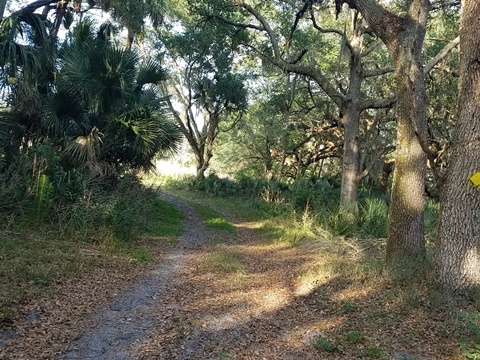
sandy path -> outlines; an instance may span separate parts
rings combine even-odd
[[[157,267],[95,318],[96,326],[85,330],[82,336],[70,345],[70,350],[60,359],[177,359],[318,359],[318,352],[312,345],[317,323],[316,318],[322,316],[321,311],[325,307],[314,300],[304,297],[297,285],[297,270],[309,259],[285,244],[273,244],[258,234],[257,223],[235,221],[236,236],[220,231],[207,231],[194,211],[186,203],[167,197],[187,214],[186,229],[178,247],[164,257]],[[218,254],[235,254],[242,266],[241,270],[232,272],[217,271],[206,265]]]
[[[159,263],[144,277],[138,281],[126,292],[120,296],[111,304],[94,318],[95,326],[85,330],[81,336],[72,343],[67,353],[60,358],[65,360],[76,359],[132,359],[136,357],[125,350],[130,346],[143,339],[151,330],[157,316],[156,312],[158,303],[163,301],[167,297],[166,286],[170,281],[179,277],[181,269],[186,266],[188,259],[192,257],[201,242],[205,240],[205,228],[195,211],[189,206],[183,202],[167,195],[163,195],[164,199],[177,205],[187,216],[184,232],[177,247],[171,252],[165,255]]]

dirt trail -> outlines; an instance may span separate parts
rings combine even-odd
[[[144,340],[131,348],[132,353],[142,359],[324,359],[312,345],[318,330],[317,324],[323,317],[324,305],[317,303],[316,297],[304,296],[306,289],[298,286],[298,271],[305,262],[311,260],[308,255],[302,255],[290,247],[280,244],[273,244],[259,235],[257,228],[260,224],[248,222],[237,224],[237,237],[234,243],[221,243],[204,247],[198,251],[190,269],[181,273],[180,280],[169,284],[174,301],[160,305],[159,315],[153,332]],[[228,273],[213,270],[203,266],[219,253],[235,254],[243,265],[242,270]]]
[[[168,196],[164,195],[165,199],[175,204],[186,214],[187,218],[184,233],[180,239],[179,244],[173,251],[163,257],[160,263],[143,278],[136,282],[129,291],[119,297],[95,318],[96,325],[90,329],[86,329],[82,335],[70,346],[70,350],[60,358],[65,360],[76,359],[131,359],[136,357],[124,351],[127,347],[144,338],[151,330],[157,315],[156,305],[167,297],[166,290],[167,284],[180,276],[180,271],[194,254],[200,243],[205,240],[205,228],[195,211],[183,202]]]
[[[5,356],[6,359],[93,359],[118,360],[122,359],[209,360],[249,360],[368,359],[454,359],[439,353],[437,345],[443,338],[436,332],[438,321],[430,315],[427,305],[397,310],[384,297],[387,290],[383,285],[353,286],[348,279],[326,276],[320,283],[317,276],[308,276],[308,269],[320,265],[324,260],[317,249],[310,251],[304,247],[293,247],[283,243],[274,243],[260,233],[260,223],[242,221],[223,213],[235,226],[236,234],[206,229],[195,211],[182,201],[164,195],[187,214],[185,232],[178,244],[169,249],[158,264],[148,274],[138,277],[127,290],[122,292],[96,315],[91,326],[74,319],[85,316],[85,312],[73,314],[68,299],[75,300],[72,291],[44,308],[70,306],[70,310],[58,320],[51,314],[47,324],[41,315],[36,330],[23,332],[23,343],[31,342],[31,346],[17,345],[15,356]],[[326,350],[325,346],[313,346],[320,337],[340,340],[340,347]],[[116,279],[113,274],[101,279],[100,283],[121,290],[119,278],[116,285],[109,284]],[[80,290],[91,291],[92,283],[84,280]],[[71,330],[74,326],[84,328],[80,335]],[[32,349],[39,349],[35,358]],[[71,343],[66,351],[65,341]]]
[[[316,334],[316,316],[320,316],[324,305],[316,306],[316,299],[311,299],[313,306],[307,306],[300,290],[296,286],[299,267],[308,259],[286,245],[275,245],[259,236],[256,223],[244,223],[236,221],[236,235],[215,231],[207,231],[194,211],[186,204],[172,198],[167,198],[187,213],[186,229],[178,247],[164,258],[148,276],[136,283],[130,291],[120,297],[95,319],[95,328],[85,330],[84,334],[71,345],[69,351],[60,359],[280,359],[308,359],[318,358],[319,354],[311,344]],[[239,269],[229,270],[217,270],[215,266],[228,266],[229,256],[239,263]],[[301,298],[301,307],[291,305]]]

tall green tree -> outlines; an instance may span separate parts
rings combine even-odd
[[[430,161],[434,152],[428,140],[428,128],[426,112],[427,106],[425,80],[425,72],[431,70],[448,52],[457,43],[456,39],[450,44],[424,67],[422,60],[423,45],[427,28],[427,20],[431,7],[429,0],[414,0],[402,2],[408,12],[400,14],[394,13],[375,0],[335,0],[338,13],[344,3],[359,11],[373,31],[385,44],[394,61],[394,70],[396,82],[397,104],[396,108],[397,118],[397,136],[395,166],[391,195],[391,201],[389,217],[389,231],[386,254],[388,260],[397,260],[417,258],[423,258],[425,254],[424,225],[424,200],[427,154]]]
[[[387,242],[387,259],[392,260],[419,258],[425,257],[424,224],[424,194],[427,156],[421,143],[428,139],[426,116],[426,95],[423,66],[421,57],[430,5],[429,0],[414,0],[409,2],[408,10],[405,15],[394,14],[375,0],[336,0],[337,11],[340,12],[341,7],[345,2],[351,7],[359,11],[376,34],[384,43],[388,49],[394,61],[396,83],[397,87],[397,138],[394,177],[391,193],[391,201],[389,219],[389,234]]]
[[[366,91],[363,86],[365,78],[370,78],[388,73],[383,69],[374,69],[365,67],[368,56],[378,48],[379,43],[369,35],[369,30],[355,11],[346,17],[343,28],[325,26],[322,22],[324,18],[322,11],[328,12],[322,5],[318,7],[314,1],[298,2],[273,2],[235,1],[233,5],[225,4],[210,15],[237,28],[247,30],[251,37],[243,44],[265,62],[272,64],[285,72],[294,73],[311,78],[338,108],[343,128],[342,187],[340,203],[342,208],[355,211],[359,183],[367,174],[361,165],[360,140],[360,127],[361,114],[368,109],[388,108],[395,102],[394,96],[377,97]],[[347,66],[341,66],[345,57]]]
[[[214,152],[214,143],[223,125],[223,129],[231,128],[240,118],[247,107],[247,91],[244,85],[243,76],[235,72],[234,65],[234,54],[235,40],[225,27],[197,23],[195,19],[191,19],[189,23],[183,23],[184,31],[174,34],[163,33],[162,38],[168,57],[172,65],[172,74],[170,84],[166,89],[171,93],[171,98],[168,103],[175,119],[195,156],[198,177],[203,177],[209,165]]]

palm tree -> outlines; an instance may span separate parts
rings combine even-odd
[[[163,109],[163,99],[158,88],[158,83],[166,79],[166,73],[158,62],[151,60],[143,60],[132,50],[117,48],[106,38],[94,33],[91,22],[85,22],[76,27],[71,38],[60,51],[60,65],[54,90],[49,97],[45,109],[45,124],[51,135],[66,140],[65,150],[75,161],[91,168],[101,163],[117,169],[123,167],[149,169],[153,166],[152,160],[159,153],[175,150],[181,135],[179,129],[166,115]]]
[[[179,129],[163,110],[164,100],[158,89],[158,83],[166,79],[166,73],[159,63],[141,57],[133,51],[115,47],[108,37],[94,32],[92,23],[87,21],[78,25],[56,54],[51,52],[45,55],[31,42],[27,45],[14,44],[26,54],[31,50],[32,58],[43,68],[41,72],[28,71],[26,66],[18,66],[26,57],[14,56],[2,63],[5,77],[10,73],[8,108],[0,114],[3,129],[0,147],[0,156],[6,165],[34,144],[46,142],[57,151],[65,169],[81,169],[97,175],[108,174],[120,169],[150,169],[153,165],[152,160],[160,153],[175,151],[181,136]],[[58,54],[58,58],[51,57]]]

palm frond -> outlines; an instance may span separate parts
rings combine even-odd
[[[58,91],[50,97],[43,109],[43,118],[44,126],[55,134],[60,135],[64,133],[71,135],[68,130],[68,125],[71,125],[71,121],[75,121],[75,119],[81,118],[81,114],[85,112],[78,99],[69,92],[63,91]]]
[[[97,127],[93,127],[88,135],[84,136],[78,136],[66,146],[65,151],[71,159],[75,162],[83,165],[87,167],[92,167],[99,162],[100,158],[100,147],[103,141],[103,135]]]
[[[165,81],[168,77],[167,72],[161,65],[161,64],[156,61],[152,59],[148,59],[141,64],[138,70],[137,81],[136,79],[137,85],[137,89],[140,90],[144,85],[149,84],[157,84],[161,81]]]
[[[94,39],[94,30],[93,23],[90,19],[86,19],[78,24],[73,30],[71,34],[72,37],[72,41],[75,45],[75,47],[81,47],[86,44],[90,44]]]
[[[165,154],[177,151],[182,135],[175,123],[161,113],[146,105],[136,105],[134,108],[118,116],[116,123],[121,125],[123,137],[117,139],[117,145],[120,145],[122,154],[124,158],[133,168],[138,167],[148,169],[152,164],[151,160],[159,153]]]
[[[108,21],[102,24],[101,24],[97,34],[97,38],[103,41],[108,41],[114,38],[118,31],[117,27],[112,23],[112,22]]]

